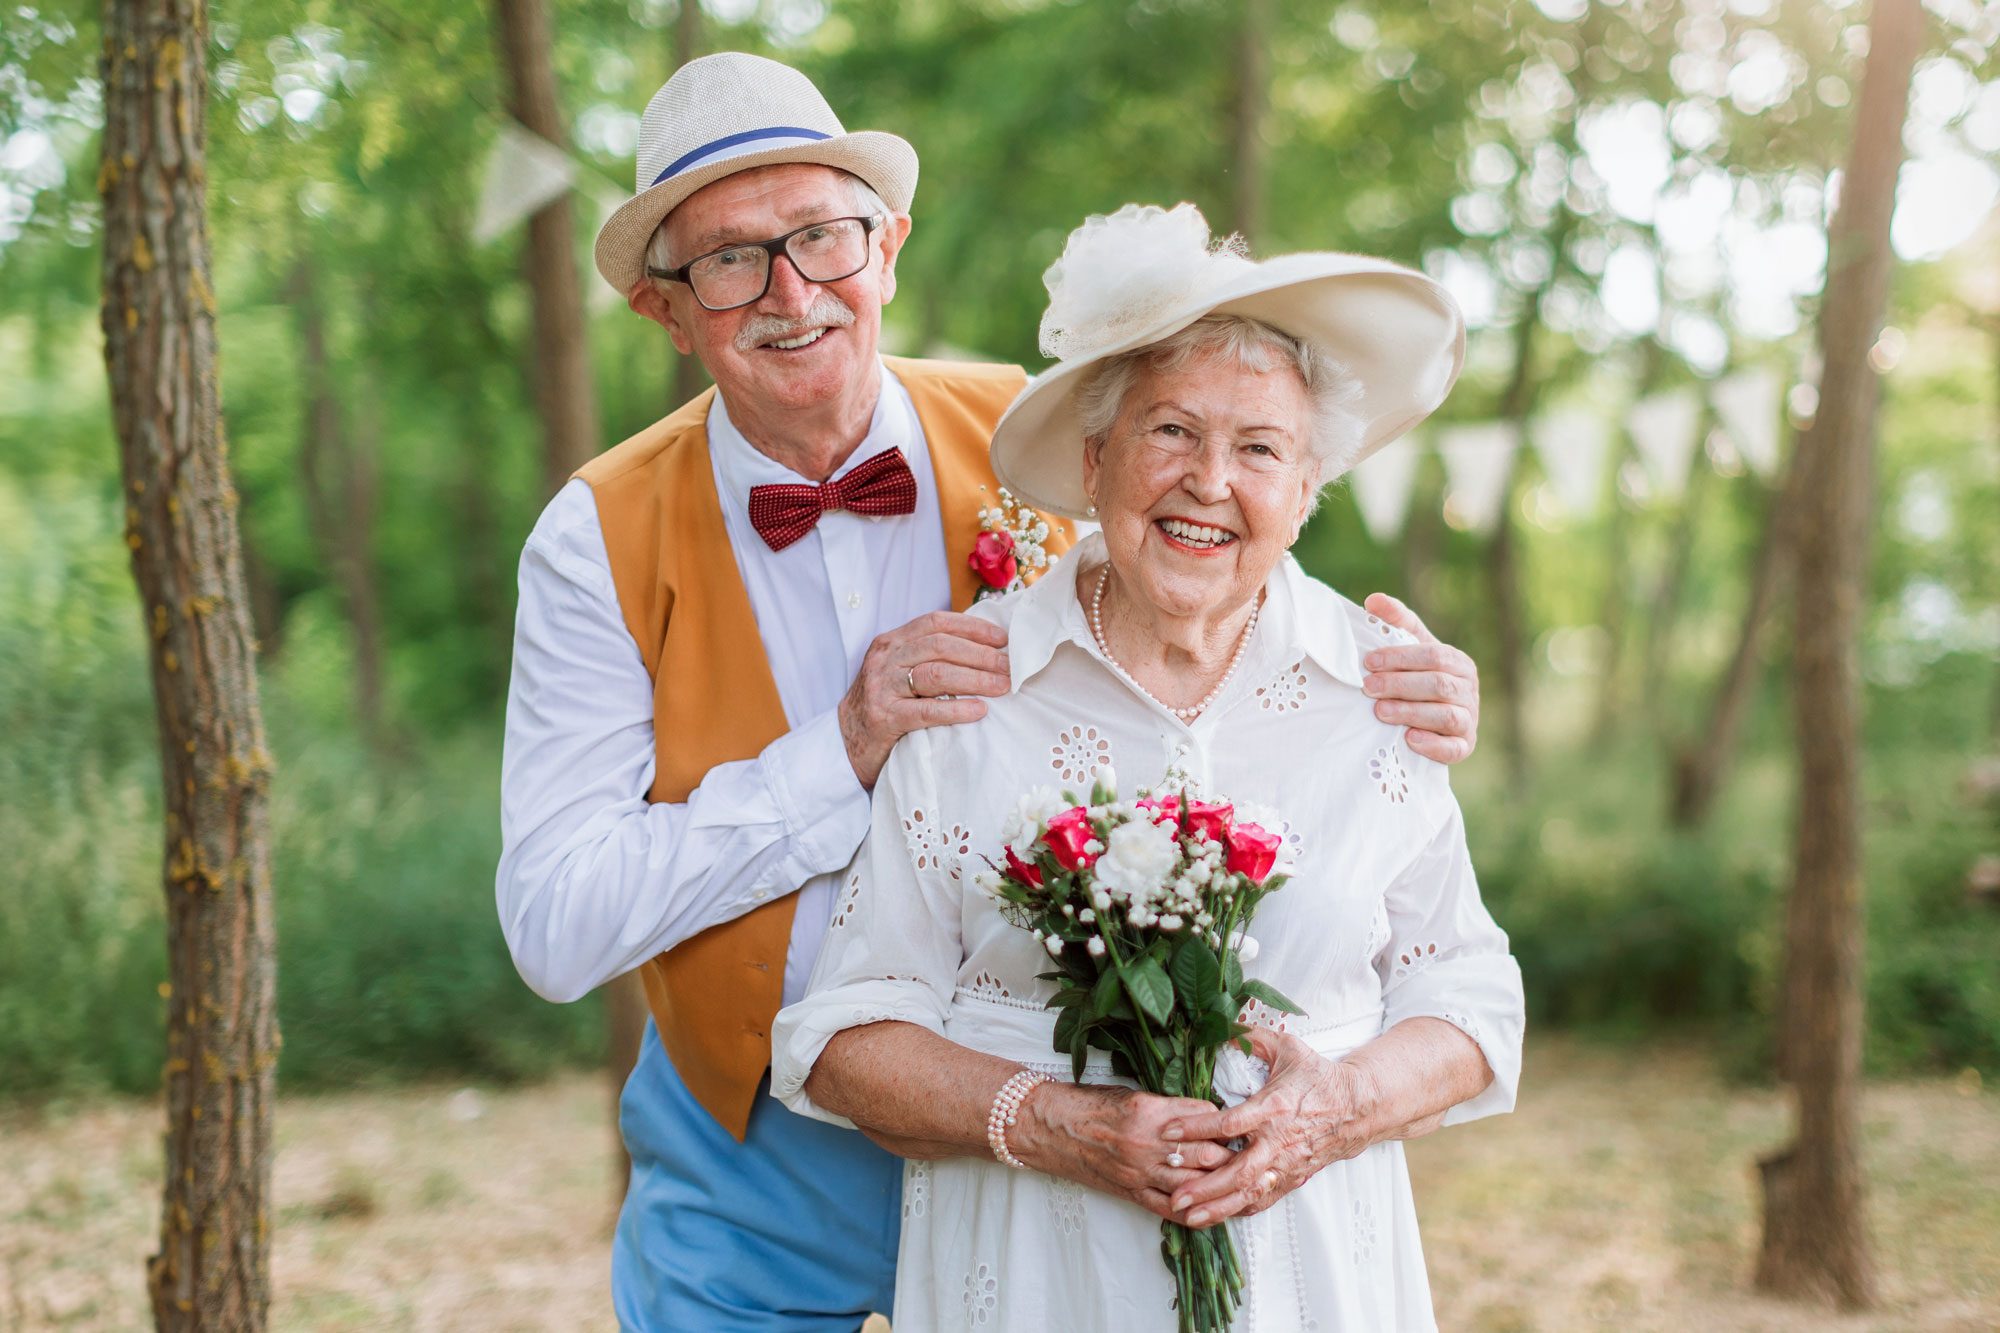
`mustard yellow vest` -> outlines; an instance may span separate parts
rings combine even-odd
[[[657,766],[649,801],[682,803],[715,765],[753,757],[787,730],[785,715],[729,540],[713,479],[705,424],[713,389],[578,470],[594,493],[621,612],[653,681]],[[641,965],[641,979],[664,1046],[693,1096],[740,1141],[771,1053],[770,1030],[779,1007],[796,898],[791,894],[706,931]],[[980,584],[968,564],[982,508],[997,502],[998,486],[987,459],[992,428],[1026,380],[1019,367],[884,358],[911,396],[929,449],[936,480],[954,610],[969,607]],[[1069,523],[1052,517],[1048,550],[1060,554],[1074,539]]]

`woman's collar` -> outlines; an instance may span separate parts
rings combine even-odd
[[[1267,597],[1257,636],[1261,656],[1291,660],[1296,654],[1308,657],[1341,682],[1360,690],[1363,676],[1353,623],[1360,610],[1337,592],[1311,577],[1288,552],[1267,582]],[[1090,630],[1076,592],[1079,579],[1107,559],[1103,536],[1094,532],[1076,545],[1019,596],[1008,627],[1010,682],[1015,691],[1050,663],[1056,648],[1066,641],[1086,646]]]

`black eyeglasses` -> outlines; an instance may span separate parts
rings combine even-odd
[[[854,275],[867,265],[869,254],[868,237],[882,224],[883,214],[832,219],[811,224],[770,240],[735,245],[700,256],[672,271],[648,265],[646,270],[650,277],[687,284],[704,308],[719,312],[755,303],[767,292],[775,259],[782,250],[804,280],[817,283],[834,282]]]

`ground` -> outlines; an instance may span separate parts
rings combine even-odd
[[[2000,1329],[2000,1096],[1967,1077],[1871,1086],[1864,1109],[1872,1226],[1883,1276],[1883,1308],[1852,1318],[1758,1299],[1746,1287],[1757,1231],[1752,1158],[1782,1138],[1787,1111],[1779,1093],[1724,1085],[1699,1049],[1543,1040],[1532,1045],[1518,1113],[1446,1131],[1410,1149],[1440,1326],[1447,1330],[1787,1330],[1841,1333]],[[612,1200],[609,1096],[601,1080],[579,1075],[529,1089],[410,1088],[280,1100],[273,1328],[283,1330],[567,1330],[610,1327],[605,1293]],[[136,1330],[147,1326],[141,1275],[158,1224],[159,1110],[149,1103],[95,1101],[0,1113],[6,1164],[0,1190],[0,1329]]]

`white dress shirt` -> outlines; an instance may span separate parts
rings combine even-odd
[[[1177,770],[1209,797],[1230,799],[1282,837],[1294,877],[1259,908],[1249,930],[1262,946],[1245,970],[1277,987],[1307,1012],[1292,1017],[1252,1001],[1243,1019],[1289,1031],[1332,1060],[1410,1017],[1432,1017],[1453,1024],[1478,1045],[1495,1077],[1487,1089],[1446,1113],[1447,1125],[1511,1110],[1521,1070],[1522,981],[1505,936],[1483,905],[1445,767],[1409,751],[1402,728],[1380,722],[1363,690],[1362,653],[1410,638],[1307,575],[1287,556],[1270,579],[1263,612],[1236,672],[1198,719],[1188,724],[1130,685],[1095,642],[1076,593],[1105,558],[1102,537],[1090,537],[1027,591],[982,603],[973,612],[1007,626],[1013,691],[974,723],[913,733],[897,744],[874,790],[872,831],[845,880],[809,995],[780,1013],[773,1030],[772,1092],[799,1113],[847,1123],[812,1102],[804,1083],[831,1037],[848,1028],[897,1019],[1067,1081],[1072,1063],[1054,1050],[1049,955],[975,886],[975,874],[1000,857],[1004,830],[1023,795],[1040,786],[1088,794],[1096,771],[1111,765],[1125,797]],[[1133,1203],[1054,1177],[973,1156],[907,1164],[894,1316],[898,1327],[955,1328],[971,1314],[986,1333],[1172,1326],[1172,1285],[1159,1254],[1159,1219]],[[1249,1282],[1238,1329],[1356,1333],[1434,1328],[1402,1142],[1387,1141],[1324,1169],[1265,1213],[1230,1223]],[[1114,1082],[1105,1053],[1091,1051],[1084,1082]]]
[[[502,843],[495,893],[504,934],[523,980],[549,1000],[570,1001],[704,930],[790,892],[800,892],[784,977],[785,1003],[801,998],[828,926],[835,879],[866,833],[869,803],[846,754],[835,711],[874,636],[949,605],[950,589],[938,496],[928,449],[909,394],[887,368],[870,430],[837,476],[887,448],[901,448],[917,480],[917,504],[910,515],[877,517],[830,511],[806,537],[774,553],[748,522],[748,495],[753,485],[809,481],[754,449],[732,423],[718,394],[707,421],[714,476],[728,535],[790,729],[754,758],[715,766],[684,803],[648,803],[656,766],[653,685],[619,607],[594,497],[587,483],[572,479],[545,508],[523,552],[502,771]]]

